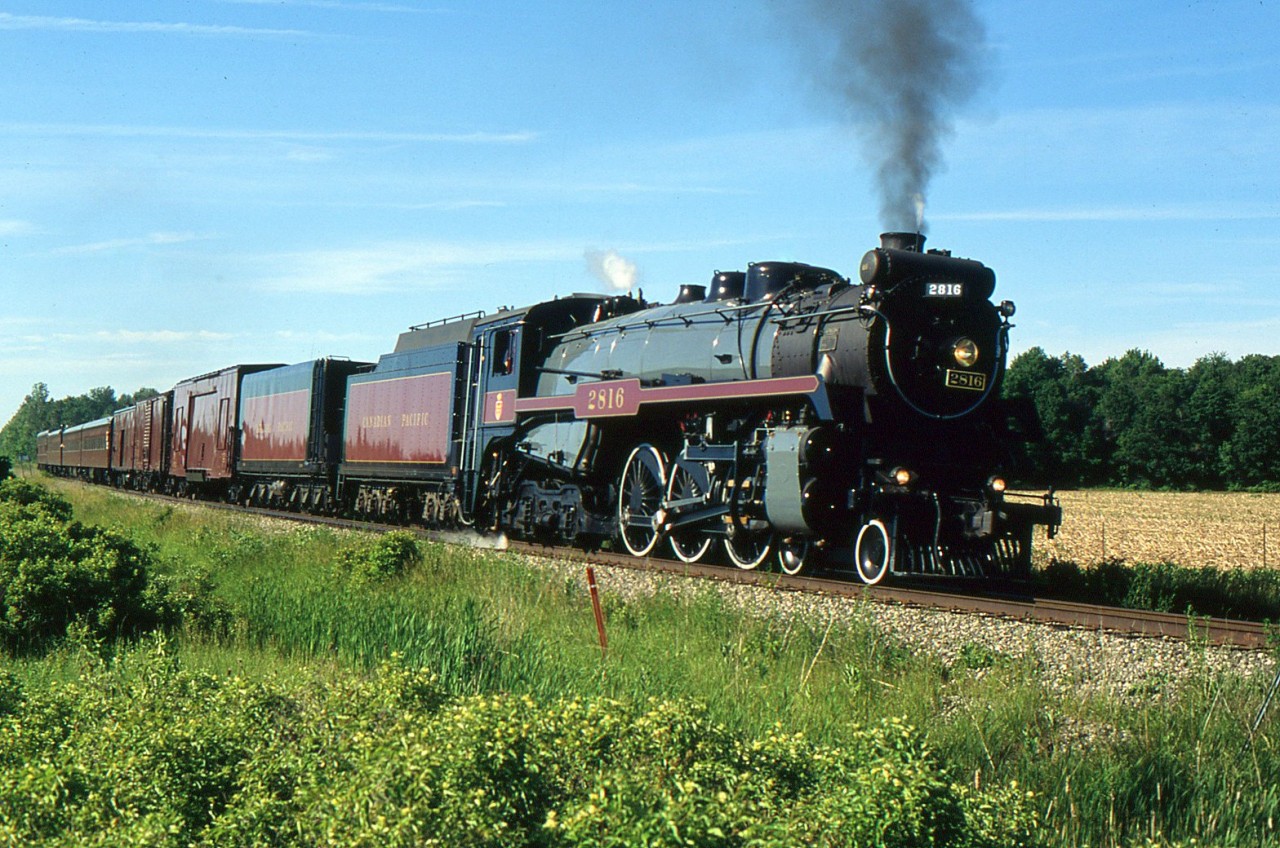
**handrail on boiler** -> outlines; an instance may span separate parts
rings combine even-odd
[[[423,330],[435,326],[440,326],[449,323],[474,318],[478,318],[482,317],[486,314],[484,310],[478,310],[474,311],[440,319],[437,319],[421,324],[409,326],[411,331]]]

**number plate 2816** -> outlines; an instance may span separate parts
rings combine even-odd
[[[946,371],[945,385],[949,388],[977,391],[984,391],[986,387],[987,374],[953,370]]]

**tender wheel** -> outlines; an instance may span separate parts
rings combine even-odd
[[[646,444],[636,447],[629,456],[620,479],[618,509],[619,530],[624,546],[633,556],[642,557],[650,553],[659,539],[659,529],[666,514],[662,507],[666,478],[664,462],[656,448]]]
[[[892,548],[889,534],[883,522],[878,519],[873,519],[860,528],[855,547],[855,563],[859,577],[866,585],[874,585],[880,582],[888,571],[891,558]]]
[[[812,548],[812,540],[805,538],[780,539],[777,545],[777,559],[778,565],[782,572],[793,577],[799,574],[806,568]]]
[[[701,505],[709,488],[709,484],[705,470],[701,465],[677,460],[672,466],[667,492],[667,507],[678,515],[682,502],[686,507]],[[701,530],[694,528],[673,531],[670,538],[671,547],[676,557],[683,562],[693,564],[704,559],[711,547],[713,539]]]
[[[739,529],[724,539],[724,548],[729,558],[739,569],[750,570],[758,568],[770,555],[772,549],[773,533],[754,533]]]

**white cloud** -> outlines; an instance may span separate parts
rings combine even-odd
[[[398,4],[375,2],[345,2],[345,0],[219,0],[219,2],[236,5],[296,6],[354,11],[405,13],[444,12],[448,10],[417,8]]]
[[[666,183],[648,183],[627,182],[623,183],[567,183],[557,187],[569,193],[594,194],[609,196],[636,194],[636,195],[655,194],[688,195],[716,195],[746,197],[758,193],[750,189],[721,187],[705,185],[694,185],[676,182]]]
[[[1241,163],[1274,154],[1279,146],[1272,130],[1280,119],[1280,106],[1269,103],[1243,105],[1227,101],[1199,101],[1148,103],[1129,107],[1041,108],[1009,113],[989,123],[972,122],[963,126],[957,138],[957,148],[967,149],[970,156],[990,156],[999,166],[1019,168],[1020,161],[1033,162],[1039,169],[1058,167],[1064,157],[1087,166],[1099,177],[1113,182],[1125,178],[1124,168],[1163,169],[1175,163],[1195,168],[1195,172],[1226,173],[1236,171]],[[1001,158],[1011,153],[1026,154],[1026,160]],[[1179,182],[1195,174],[1190,172],[1176,175]],[[1174,173],[1160,171],[1164,180],[1174,179]]]
[[[0,219],[0,237],[31,234],[36,231],[34,226],[28,222],[20,220],[8,220]]]
[[[1222,203],[1218,204],[1172,204],[1144,206],[1051,207],[996,210],[981,212],[931,215],[931,221],[997,222],[1109,222],[1132,221],[1216,221],[1267,220],[1280,219],[1280,205]]]
[[[224,342],[234,339],[233,334],[203,330],[136,330],[116,329],[74,334],[56,334],[55,338],[62,342],[82,342],[87,341],[123,345],[162,345],[185,344],[195,342]]]
[[[0,29],[17,30],[70,31],[103,33],[157,33],[202,36],[267,37],[317,37],[317,34],[303,30],[254,28],[235,26],[197,24],[182,22],[134,21],[110,21],[68,17],[35,16],[0,13]]]
[[[458,211],[471,209],[507,208],[513,205],[509,201],[496,200],[464,199],[427,201],[395,201],[378,198],[374,199],[345,201],[286,200],[277,199],[263,205],[282,207],[292,207],[303,205],[313,208],[340,209],[384,209],[408,211]]]
[[[1144,337],[1144,345],[1159,353],[1164,362],[1181,367],[1189,365],[1199,358],[1213,352],[1223,352],[1233,359],[1256,353],[1271,355],[1280,354],[1276,341],[1280,336],[1280,313],[1247,319],[1194,322],[1182,322],[1165,331],[1148,334]]]
[[[286,329],[274,331],[272,335],[275,339],[291,343],[328,344],[364,343],[373,342],[381,344],[386,340],[382,337],[369,334],[352,332],[344,333],[339,333],[317,330],[303,331]]]
[[[157,232],[141,237],[125,238],[58,248],[50,252],[57,254],[87,254],[108,252],[138,247],[161,246],[179,244],[208,239],[213,236],[203,236],[191,233],[175,233]]]
[[[1091,366],[1135,348],[1155,353],[1166,366],[1186,368],[1202,357],[1219,351],[1234,360],[1252,354],[1279,355],[1280,351],[1276,341],[1280,336],[1280,313],[1273,304],[1269,315],[1238,320],[1177,321],[1146,327],[1139,333],[1134,333],[1132,321],[1118,328],[1090,323],[1064,323],[1059,320],[1040,320],[1021,325],[1012,343],[1011,358],[1033,346],[1039,346],[1052,355],[1068,352],[1082,356]]]
[[[481,243],[475,244],[446,243],[394,242],[361,247],[289,253],[265,257],[260,261],[276,267],[262,276],[264,285],[274,290],[296,292],[304,291],[343,294],[366,293],[439,286],[456,282],[464,269],[516,262],[570,261],[581,256],[581,250],[566,243],[544,242]]]
[[[536,140],[540,134],[530,131],[492,132],[480,131],[449,133],[438,132],[352,131],[260,130],[255,129],[183,127],[145,125],[0,123],[0,132],[9,135],[25,135],[41,137],[92,137],[193,139],[312,142],[445,143],[468,144],[522,144]]]

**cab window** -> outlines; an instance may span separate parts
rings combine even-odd
[[[495,331],[493,335],[493,345],[492,374],[497,375],[508,375],[512,373],[514,368],[515,344],[515,331],[507,329]]]

